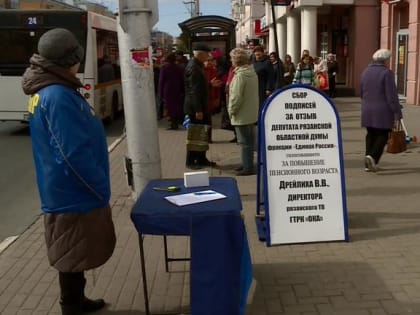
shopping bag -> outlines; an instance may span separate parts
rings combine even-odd
[[[223,106],[221,110],[221,128],[227,130],[234,130],[234,128],[231,124],[231,123],[228,112],[227,107],[228,106]]]
[[[188,152],[189,151],[207,151],[209,148],[208,139],[209,141],[209,130],[210,126],[209,125],[201,124],[192,124],[190,123],[187,130],[187,138],[186,143]]]
[[[398,121],[396,121],[392,130],[389,134],[388,142],[387,147],[387,152],[390,153],[399,153],[404,152],[407,148],[406,140],[406,136],[405,132],[402,127],[401,122],[399,119]]]
[[[323,72],[319,72],[316,76],[316,84],[318,89],[323,90],[327,90],[329,89],[329,85],[328,76],[327,74]]]

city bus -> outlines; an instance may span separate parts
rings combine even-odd
[[[123,102],[120,70],[116,19],[95,13],[82,10],[17,10],[9,9],[0,11],[0,41],[2,45],[0,52],[0,121],[19,121],[26,122],[28,118],[28,97],[22,92],[21,83],[22,76],[25,70],[29,65],[29,60],[33,53],[37,53],[37,44],[41,35],[52,28],[64,28],[73,32],[86,52],[77,75],[84,86],[79,90],[102,120],[112,120],[123,108]]]

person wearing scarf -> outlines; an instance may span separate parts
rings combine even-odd
[[[107,145],[103,125],[85,99],[78,91],[82,84],[76,75],[83,59],[84,51],[73,34],[65,29],[57,28],[48,31],[41,36],[38,43],[38,51],[29,59],[30,65],[23,74],[22,84],[23,92],[29,96],[29,121],[36,175],[44,221],[47,252],[50,265],[59,271],[60,303],[63,315],[77,315],[98,310],[105,306],[104,299],[90,300],[84,294],[86,282],[83,272],[103,265],[111,256],[115,247],[116,240],[110,205],[110,181]]]

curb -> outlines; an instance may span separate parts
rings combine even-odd
[[[0,243],[0,254],[10,246],[14,241],[18,239],[20,235],[14,235],[16,236],[11,236],[6,238],[5,240]]]
[[[126,134],[124,133],[112,143],[108,147],[108,153],[110,153],[126,138]]]

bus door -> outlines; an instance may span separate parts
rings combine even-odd
[[[97,84],[95,87],[95,109],[102,118],[109,118],[113,119],[122,109],[122,92],[120,76],[118,48],[118,42],[117,33],[112,31],[96,29],[96,43],[97,65]]]

